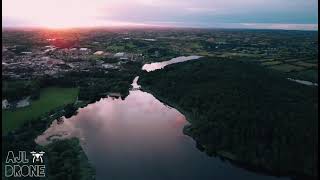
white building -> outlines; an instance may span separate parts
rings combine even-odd
[[[97,51],[93,54],[96,55],[103,55],[104,53],[104,51]]]
[[[80,51],[87,51],[89,49],[87,48],[80,48]]]
[[[114,65],[110,64],[105,63],[107,64],[102,64],[102,67],[106,69],[117,69],[118,67]]]
[[[7,100],[7,99],[3,100],[2,101],[2,109],[6,109],[9,108],[9,104],[10,105],[8,101]]]
[[[119,52],[115,54],[114,53],[114,57],[119,57],[119,58],[124,56],[126,54],[123,52]]]

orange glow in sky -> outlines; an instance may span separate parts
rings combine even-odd
[[[125,26],[157,26],[200,27],[245,28],[263,28],[270,29],[274,28],[285,29],[309,29],[318,30],[317,0],[213,0],[2,0],[2,12],[3,27],[25,27],[32,26],[52,28],[86,27]]]
[[[57,0],[53,1],[39,0],[12,0],[8,1],[3,1],[3,15],[12,18],[19,18],[23,17],[24,21],[33,26],[38,26],[52,28],[59,28],[92,26],[96,26],[100,23],[97,19],[101,10],[100,5],[102,5],[99,0],[95,0],[94,2],[85,0]]]

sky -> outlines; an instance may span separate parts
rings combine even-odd
[[[318,0],[2,0],[2,13],[3,27],[18,27],[33,26],[51,28],[56,28],[110,26],[159,26],[182,27],[224,28],[251,28],[274,29],[291,29],[318,30]]]

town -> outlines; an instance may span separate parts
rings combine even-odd
[[[64,72],[75,71],[81,71],[85,72],[95,69],[103,69],[107,72],[110,69],[121,69],[121,64],[131,61],[135,61],[143,63],[167,60],[171,58],[183,55],[197,55],[213,57],[240,58],[258,62],[265,67],[291,74],[295,74],[306,77],[306,80],[317,81],[317,62],[318,57],[317,40],[317,33],[311,32],[307,34],[299,31],[279,31],[286,36],[278,36],[277,32],[262,30],[234,30],[222,31],[224,30],[172,29],[168,30],[159,28],[161,29],[151,29],[146,33],[138,29],[130,30],[120,29],[122,30],[76,30],[69,32],[56,32],[36,30],[23,32],[16,32],[13,30],[5,30],[2,49],[2,74],[4,78],[22,79],[26,79],[44,75],[55,76],[62,76]],[[291,39],[294,36],[299,36],[295,40]]]
[[[46,46],[42,49],[37,50],[33,52],[20,52],[20,55],[16,55],[12,52],[17,49],[16,46],[10,47],[4,47],[3,45],[2,50],[3,55],[2,66],[2,76],[5,77],[15,79],[30,79],[46,75],[57,77],[63,75],[63,73],[71,71],[78,71],[87,72],[91,70],[98,69],[105,69],[107,73],[107,69],[120,69],[121,64],[125,63],[129,61],[136,61],[144,57],[140,54],[127,53],[121,52],[113,53],[101,51],[92,52],[92,50],[88,48],[72,48],[68,49],[66,48],[60,49],[54,46]],[[118,63],[108,63],[108,61],[113,61]]]
[[[193,148],[194,152],[185,157],[200,158],[194,162],[203,162],[203,152],[213,165],[208,166],[208,173],[217,161],[220,166],[233,173],[232,167],[215,158],[227,159],[233,165],[242,167],[237,175],[244,177],[253,170],[263,173],[252,175],[257,179],[270,175],[292,177],[299,179],[314,179],[317,175],[314,170],[315,163],[314,144],[316,130],[318,101],[316,91],[318,87],[318,33],[314,31],[262,30],[232,29],[164,28],[80,29],[66,30],[28,29],[3,29],[2,62],[2,118],[4,146],[3,155],[13,149],[22,149],[32,152],[36,149],[45,152],[47,156],[49,177],[67,177],[71,166],[74,179],[93,179],[95,167],[98,179],[104,179],[110,175],[99,169],[111,160],[105,153],[87,153],[82,150],[88,148],[93,152],[108,152],[113,145],[122,148],[112,151],[126,154],[132,157],[137,157],[134,153],[123,151],[129,149],[141,153],[143,159],[148,152],[154,157],[151,149],[164,139],[169,140],[169,155],[173,145],[183,144],[182,150]],[[185,135],[190,137],[196,142],[185,144],[179,139]],[[146,151],[139,143],[143,141],[149,147]],[[62,162],[70,166],[51,166]],[[150,162],[142,160],[145,170]],[[198,163],[197,166],[206,168],[206,163]],[[132,136],[131,130],[140,134]],[[150,64],[150,71],[143,68]],[[118,140],[111,137],[125,137]],[[279,163],[279,155],[283,157]]]

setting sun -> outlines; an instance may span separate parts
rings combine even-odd
[[[16,3],[5,1],[3,3],[4,9],[4,15],[8,17],[17,19],[23,17],[25,22],[32,26],[38,26],[50,28],[57,28],[80,27],[97,26],[99,21],[98,20],[101,7],[99,1],[95,1],[95,3],[91,3],[91,1],[80,0],[60,1],[62,0],[52,1],[34,0],[24,1],[20,1]],[[15,9],[14,11],[10,11],[11,9]],[[16,5],[19,4],[19,6]]]

